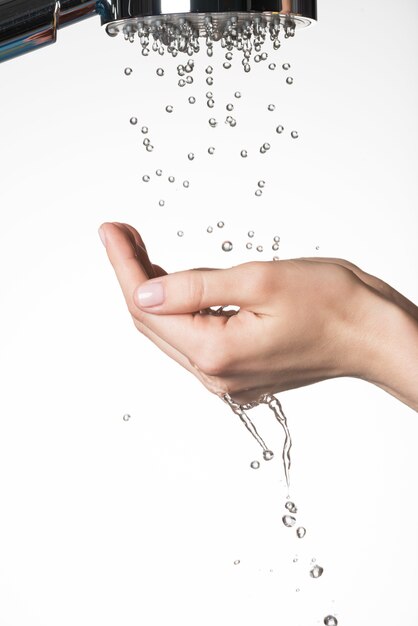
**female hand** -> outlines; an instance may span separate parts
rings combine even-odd
[[[358,377],[378,385],[418,410],[418,308],[385,283],[341,259],[299,259],[274,262],[253,262],[222,270],[191,270],[167,275],[163,269],[151,263],[140,235],[131,225],[107,222],[100,229],[109,256],[136,327],[168,355],[196,376],[211,391],[221,396],[228,392],[239,405],[257,401],[261,396],[310,384],[330,378],[345,376]],[[208,315],[208,307],[230,305],[239,307],[237,314]]]

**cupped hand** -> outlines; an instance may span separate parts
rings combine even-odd
[[[325,379],[343,376],[366,377],[365,359],[373,356],[373,346],[369,339],[369,324],[373,314],[373,307],[379,307],[384,296],[378,290],[377,280],[382,290],[385,284],[341,259],[300,259],[270,262],[251,262],[227,269],[208,269],[177,272],[169,275],[160,267],[151,263],[141,237],[131,225],[116,223],[105,223],[100,230],[105,236],[107,253],[115,271],[135,326],[169,356],[192,373],[212,392],[222,396],[228,392],[237,403],[255,402],[263,395],[311,384]],[[208,307],[230,305],[240,307],[236,314],[209,315]]]

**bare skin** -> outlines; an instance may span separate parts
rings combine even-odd
[[[131,225],[105,222],[100,229],[110,261],[114,269],[136,328],[169,356],[197,377],[209,391],[221,396],[227,393],[239,404],[257,401],[262,396],[338,377],[356,377],[377,385],[418,412],[418,307],[387,284],[343,259],[319,258],[247,263],[225,270],[200,269],[169,274],[150,261],[142,238]],[[209,306],[239,306],[238,313],[213,316],[206,313]]]

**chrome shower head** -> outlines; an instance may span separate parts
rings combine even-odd
[[[112,36],[122,33],[126,39],[133,41],[136,34],[143,39],[151,38],[170,52],[187,52],[191,54],[197,51],[199,38],[204,37],[211,42],[224,39],[239,46],[239,39],[245,41],[253,37],[264,37],[268,32],[273,41],[277,40],[279,29],[287,37],[293,35],[296,29],[308,26],[317,19],[317,0],[0,0],[0,62],[56,41],[58,29],[92,15],[99,15],[108,34]]]

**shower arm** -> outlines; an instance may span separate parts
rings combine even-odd
[[[308,21],[316,20],[316,0],[186,0],[123,0],[0,0],[0,62],[4,61],[39,48],[56,41],[58,29],[94,15],[100,15],[102,25],[122,24],[126,21],[163,15],[195,13],[263,13],[300,16]],[[184,11],[185,3],[190,10]],[[108,33],[112,35],[112,30],[108,28]]]

